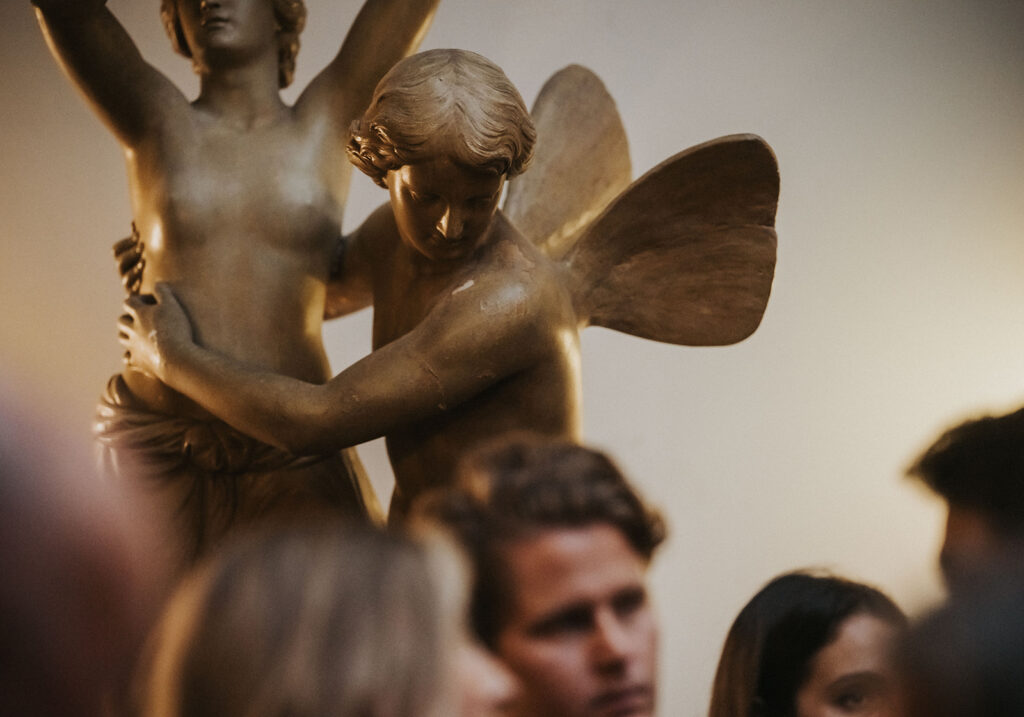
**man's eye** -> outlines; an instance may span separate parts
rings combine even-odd
[[[613,608],[616,614],[621,617],[625,617],[633,614],[640,610],[646,603],[646,595],[643,590],[637,589],[623,592],[616,596],[613,602]]]
[[[536,625],[531,631],[536,637],[547,637],[584,632],[591,629],[593,622],[591,613],[586,610],[574,610],[553,617]]]

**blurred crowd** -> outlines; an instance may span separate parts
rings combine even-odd
[[[162,566],[149,506],[68,446],[76,445],[7,392],[1,396],[0,479],[0,617],[4,627],[0,714],[171,717],[482,717],[491,716],[590,717],[658,714],[658,675],[671,680],[672,665],[658,665],[659,625],[648,590],[648,569],[666,535],[666,524],[605,453],[583,446],[516,433],[462,458],[454,485],[422,495],[406,519],[387,528],[366,521],[319,515],[239,528],[182,573]],[[821,717],[841,715],[993,717],[1024,712],[1024,449],[1024,411],[969,420],[943,433],[907,470],[942,498],[948,509],[943,547],[937,559],[949,591],[943,604],[910,618],[881,590],[837,575],[800,567],[769,581],[740,611],[724,639],[707,710],[709,717]]]

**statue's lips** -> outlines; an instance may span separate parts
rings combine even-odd
[[[217,16],[207,16],[202,18],[201,25],[203,28],[208,30],[224,28],[229,24],[229,20],[227,17]]]

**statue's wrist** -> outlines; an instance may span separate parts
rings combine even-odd
[[[45,16],[50,18],[73,19],[88,17],[105,8],[108,0],[31,0],[33,5]]]
[[[160,348],[161,359],[160,363],[161,379],[166,382],[173,384],[181,366],[186,365],[190,359],[190,347],[194,346],[191,341],[173,339],[165,342]]]

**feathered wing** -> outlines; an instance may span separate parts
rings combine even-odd
[[[582,66],[570,65],[552,76],[544,85],[531,112],[538,131],[533,160],[528,170],[510,183],[504,207],[505,214],[524,235],[554,258],[561,257],[572,245],[581,232],[630,183],[631,173],[628,146],[624,129],[614,102],[597,76]]]
[[[777,240],[774,223],[779,191],[778,167],[772,149],[760,138],[751,134],[718,138],[670,157],[631,185],[583,233],[564,258],[576,310],[582,323],[602,326],[657,341],[694,346],[727,345],[743,340],[758,327],[767,303],[774,274]]]

